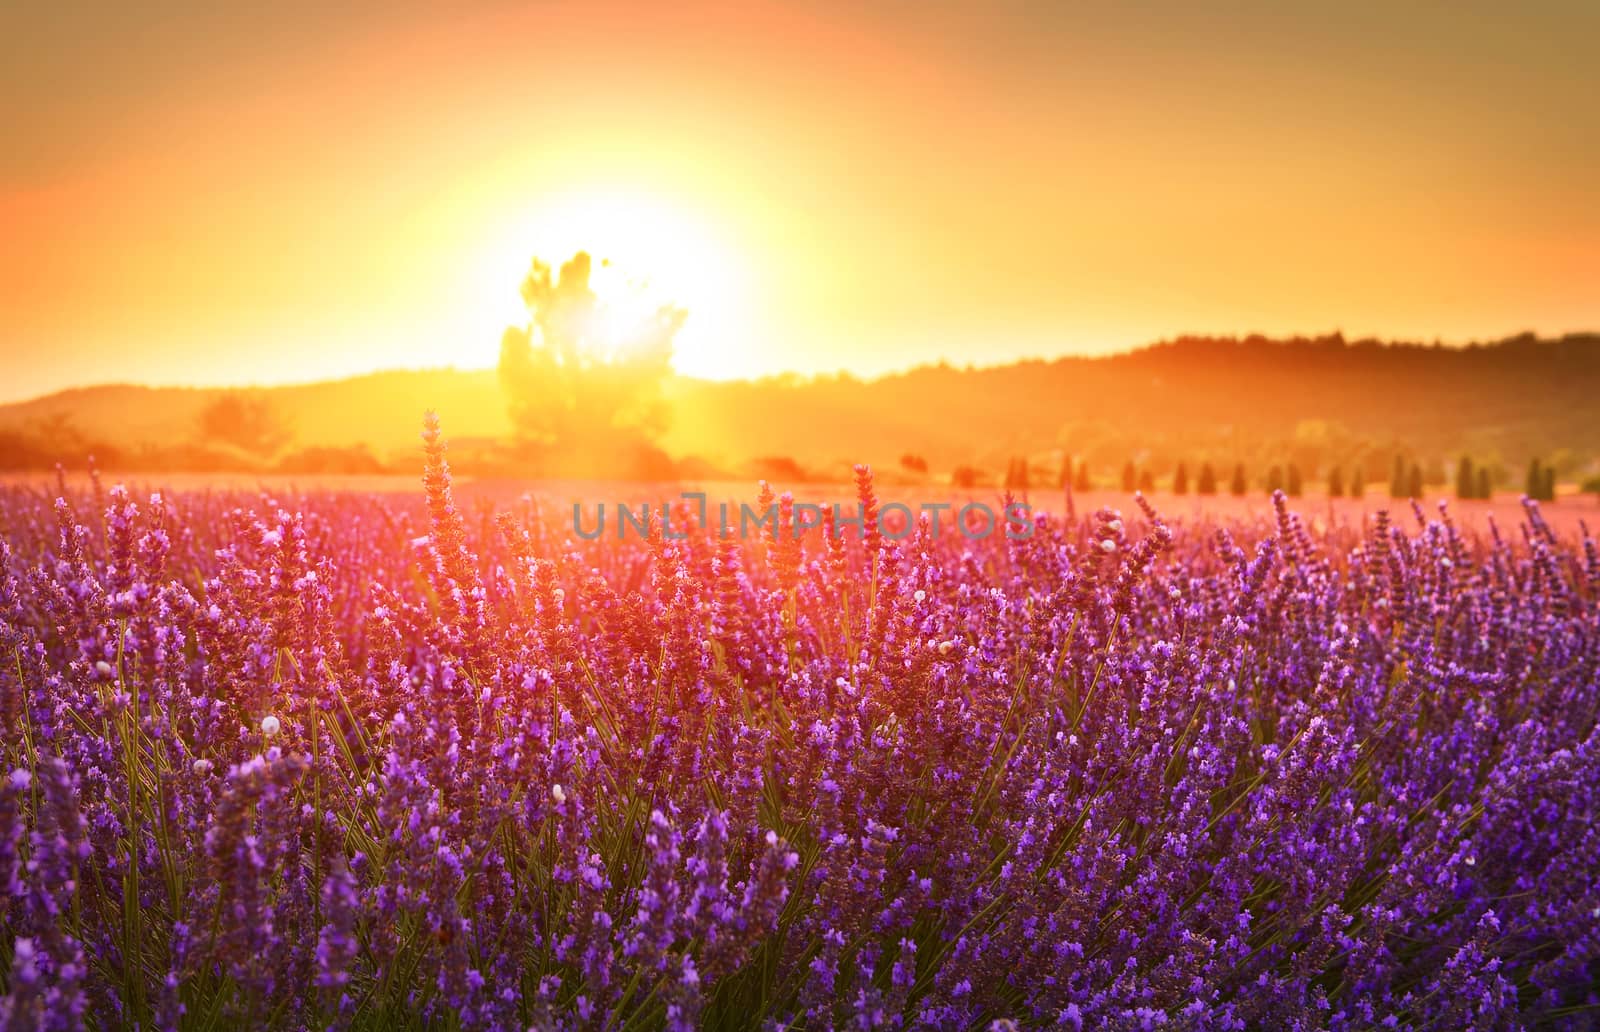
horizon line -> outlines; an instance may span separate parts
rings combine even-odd
[[[1413,348],[1458,350],[1509,345],[1529,338],[1538,343],[1556,343],[1576,339],[1600,337],[1600,327],[1565,330],[1547,335],[1530,329],[1491,338],[1473,338],[1464,340],[1385,338],[1370,334],[1349,337],[1340,328],[1314,334],[1274,335],[1258,331],[1226,333],[1186,332],[1137,344],[1117,346],[1085,352],[1019,356],[991,362],[952,362],[945,356],[868,375],[843,368],[810,371],[782,370],[755,376],[716,378],[671,371],[672,380],[709,384],[769,384],[775,381],[790,381],[800,385],[824,381],[852,380],[870,384],[930,370],[948,369],[969,372],[997,370],[1038,363],[1109,360],[1184,343],[1208,342],[1221,343],[1317,344],[1338,341],[1347,347],[1373,345],[1385,348]],[[0,400],[0,408],[28,405],[73,393],[118,388],[132,388],[156,391],[231,391],[248,392],[282,390],[340,384],[373,377],[398,374],[461,373],[496,373],[496,366],[461,366],[447,364],[428,366],[388,366],[319,379],[212,383],[182,383],[109,380],[69,385],[36,394]]]

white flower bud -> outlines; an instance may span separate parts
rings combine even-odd
[[[278,734],[281,729],[281,724],[279,720],[276,716],[268,715],[261,720],[260,727],[261,731],[265,736],[272,736]]]
[[[556,783],[551,786],[550,791],[551,798],[558,804],[564,803],[567,799],[567,794],[560,783]]]

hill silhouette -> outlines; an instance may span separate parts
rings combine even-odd
[[[665,386],[671,425],[657,443],[687,469],[743,472],[776,461],[821,477],[842,477],[854,461],[894,470],[907,452],[922,458],[935,476],[963,465],[996,472],[1020,455],[1051,476],[1065,454],[1086,462],[1104,479],[1129,462],[1164,478],[1180,463],[1295,463],[1312,477],[1338,466],[1382,479],[1396,456],[1425,465],[1436,483],[1454,457],[1467,453],[1509,483],[1534,456],[1554,465],[1565,480],[1591,471],[1600,457],[1600,333],[1543,339],[1528,335],[1463,347],[1324,338],[1184,337],[1113,356],[1037,360],[980,368],[933,365],[867,381],[842,375],[719,382],[674,378]],[[387,371],[341,381],[248,390],[273,405],[294,432],[290,452],[366,448],[377,463],[412,469],[417,419],[424,408],[437,409],[466,467],[512,432],[505,399],[493,370]],[[224,390],[113,385],[76,389],[0,408],[0,458],[11,468],[40,467],[98,449],[103,466],[205,465],[244,461],[194,439],[199,416]]]

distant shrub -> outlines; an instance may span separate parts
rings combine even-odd
[[[954,487],[967,489],[980,486],[987,481],[986,475],[980,470],[970,466],[963,465],[957,467],[952,471],[951,482]]]
[[[753,469],[759,478],[777,483],[803,483],[811,478],[797,461],[789,456],[767,456],[756,459],[752,464]]]
[[[283,457],[277,464],[278,470],[285,473],[316,474],[371,474],[385,472],[385,468],[364,443],[346,447],[313,447],[297,450]]]

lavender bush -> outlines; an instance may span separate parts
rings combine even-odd
[[[2,1027],[29,1028],[1107,1028],[1593,1028],[1600,1013],[1600,561],[1594,541],[1561,542],[1531,504],[1517,532],[1480,539],[1421,511],[1313,532],[1282,503],[1256,523],[1166,525],[1152,509],[1063,520],[1039,515],[1030,540],[913,534],[724,540],[580,541],[527,504],[499,516],[456,509],[437,425],[428,426],[424,496],[415,503],[352,495],[263,496],[0,489],[0,844]]]

